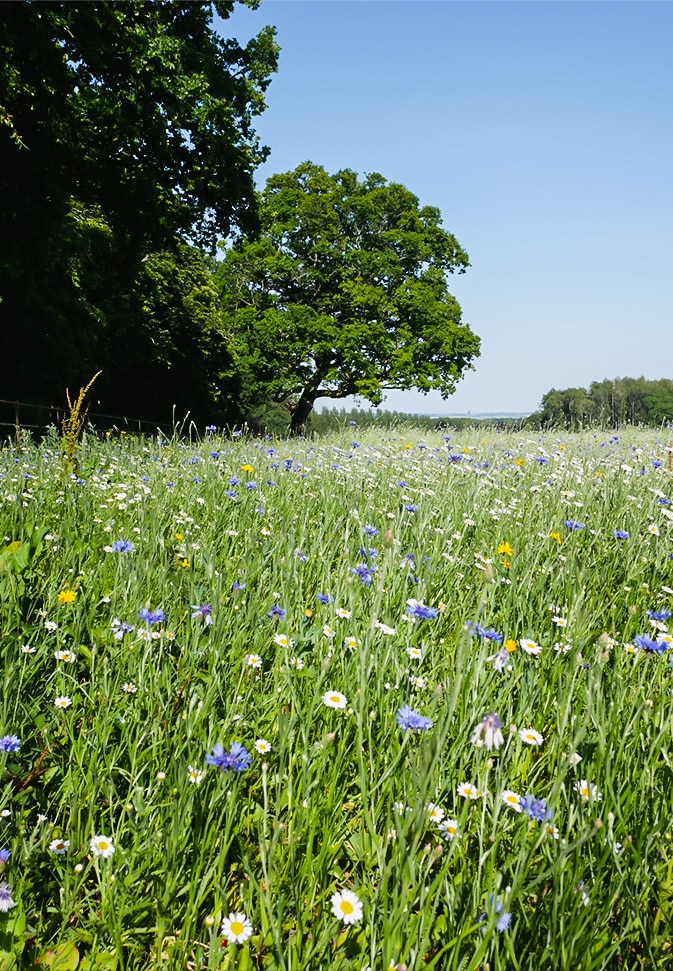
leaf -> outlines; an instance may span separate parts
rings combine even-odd
[[[68,942],[57,945],[54,949],[50,948],[46,949],[39,958],[37,963],[44,965],[55,971],[76,971],[79,965],[79,952],[76,946],[73,942]]]

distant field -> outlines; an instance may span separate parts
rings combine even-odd
[[[193,443],[152,439],[84,440],[75,472],[65,472],[56,440],[0,452],[0,647],[3,657],[0,736],[0,969],[42,966],[64,969],[391,969],[577,971],[673,967],[673,638],[667,627],[673,604],[673,455],[656,431],[575,435],[473,431],[419,434],[405,428],[383,434],[353,428],[318,441],[247,440],[210,434]]]

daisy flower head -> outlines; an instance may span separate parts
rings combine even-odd
[[[71,841],[62,839],[55,839],[50,842],[48,849],[52,853],[59,855],[63,855],[69,851]]]
[[[650,523],[648,527],[648,532],[655,536],[659,536],[660,532],[659,527],[654,523]]]
[[[273,639],[275,644],[282,647],[292,647],[294,643],[293,639],[287,635],[282,633],[278,633],[280,634],[275,634]]]
[[[468,799],[475,800],[479,798],[481,794],[477,787],[473,783],[463,782],[458,785],[457,790],[458,795]]]
[[[340,692],[332,690],[328,690],[323,694],[322,699],[324,705],[330,708],[340,710],[345,709],[348,702],[346,696]]]
[[[112,857],[115,851],[115,847],[112,840],[104,835],[99,835],[92,838],[90,842],[90,849],[94,856],[106,859]]]
[[[244,912],[232,913],[231,912],[228,917],[223,919],[221,927],[221,934],[228,942],[237,944],[246,942],[252,935],[253,931],[252,924]]]
[[[595,783],[589,782],[585,779],[581,779],[580,781],[575,783],[573,787],[580,795],[583,801],[598,801],[602,800],[602,793],[599,792]]]
[[[439,825],[439,830],[442,837],[447,840],[452,840],[457,836],[458,830],[458,822],[454,819],[443,819]]]
[[[337,607],[335,611],[337,617],[344,619],[350,619],[352,615],[350,610],[344,609],[346,608]]]
[[[521,813],[523,809],[522,802],[522,797],[516,792],[509,790],[504,790],[501,795],[501,798],[506,805],[515,812]]]
[[[251,653],[244,656],[244,662],[249,666],[257,670],[261,669],[262,665],[262,659],[260,655],[255,653]]]
[[[344,640],[344,646],[350,650],[354,650],[358,647],[359,642],[357,638],[353,636],[347,636]]]
[[[429,803],[427,807],[428,816],[430,821],[438,824],[441,823],[445,815],[444,810],[439,806],[433,803]]]
[[[266,754],[271,752],[272,748],[271,744],[265,739],[261,738],[255,741],[254,746],[255,750],[260,754]]]
[[[72,651],[65,649],[57,650],[54,654],[55,659],[68,663],[74,663],[76,659],[76,654]]]
[[[530,639],[524,638],[525,639],[520,639],[519,644],[524,653],[534,656],[538,656],[543,648],[534,641]]]
[[[188,781],[192,784],[196,785],[200,784],[203,778],[204,774],[202,770],[197,768],[192,765],[188,765]]]
[[[519,736],[522,741],[532,746],[538,746],[542,744],[544,740],[543,736],[533,728],[528,728],[519,730]]]
[[[71,706],[72,702],[71,698],[67,696],[57,696],[54,703],[57,708],[62,709],[66,709]]]
[[[122,691],[126,693],[133,694],[137,692],[137,687],[134,682],[124,682],[121,686]]]
[[[363,906],[356,894],[348,890],[342,890],[334,893],[331,898],[332,912],[335,917],[347,925],[352,925],[357,923],[362,919],[363,913]]]
[[[407,654],[411,660],[421,660],[423,656],[422,652],[420,648],[408,646],[406,649]]]

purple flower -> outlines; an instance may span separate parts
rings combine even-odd
[[[502,723],[499,717],[494,711],[485,716],[475,729],[472,739],[472,744],[479,744],[483,738],[483,743],[489,751],[501,748],[504,743],[504,737],[502,731]]]
[[[316,598],[320,603],[327,604],[333,602],[334,597],[320,592],[316,594]]]
[[[647,615],[650,620],[664,622],[671,616],[671,612],[665,609],[658,611],[647,610]]]
[[[192,605],[193,612],[190,617],[194,619],[201,618],[207,626],[212,624],[212,605],[208,604],[204,604],[202,605]]]
[[[123,539],[119,539],[113,543],[111,548],[113,552],[124,553],[128,552],[133,551],[135,547],[132,541]]]
[[[364,528],[364,533],[369,536],[375,536],[379,534],[379,529],[375,526],[370,524],[366,524]]]
[[[543,822],[551,818],[552,814],[552,810],[547,808],[545,798],[537,798],[531,795],[528,795],[520,798],[520,802],[521,810],[531,819],[537,822]]]
[[[477,623],[474,628],[475,633],[487,640],[498,642],[502,641],[503,635],[499,633],[493,628],[486,629]]]
[[[232,591],[235,592],[245,590],[247,584],[237,581],[233,581],[232,586]]]
[[[154,625],[163,622],[166,618],[165,612],[160,608],[153,611],[147,608],[142,608],[139,612],[140,619],[150,625]]]
[[[355,567],[351,567],[350,571],[356,575],[357,575],[361,582],[368,586],[372,584],[372,577],[377,567],[363,563]]]
[[[621,540],[625,540],[629,538],[628,532],[623,530],[615,530],[613,533],[614,538]]]
[[[0,752],[11,753],[16,753],[20,751],[21,741],[17,735],[7,735],[0,738]]]
[[[509,653],[506,648],[503,647],[497,652],[486,659],[493,662],[494,670],[500,672],[504,671],[509,661]]]
[[[268,612],[267,616],[280,620],[284,619],[286,615],[286,611],[277,604],[274,604]]]
[[[499,932],[503,932],[509,928],[512,917],[512,912],[504,912],[502,900],[491,893],[489,897],[489,907],[492,913],[498,917],[495,926]],[[486,931],[485,925],[488,917],[488,912],[483,912],[480,916],[478,922],[482,929],[482,933]]]
[[[219,768],[223,771],[229,771],[240,772],[248,768],[251,762],[251,758],[250,754],[242,744],[237,742],[233,742],[229,751],[225,751],[223,745],[219,743],[214,745],[212,754],[206,754],[205,759],[206,763]]]
[[[405,731],[419,731],[432,728],[432,720],[426,717],[421,715],[409,706],[403,706],[398,711],[396,715],[397,724]]]
[[[417,504],[413,504],[409,503],[411,504],[406,504],[404,505],[404,509],[405,511],[410,513],[414,513],[418,510],[419,506]]]
[[[644,651],[648,653],[655,653],[660,654],[666,652],[668,646],[666,642],[656,640],[646,635],[639,635],[634,638],[634,644],[639,647]]]
[[[433,619],[437,617],[438,613],[437,609],[426,605],[420,601],[413,599],[407,600],[406,611],[413,619]]]
[[[11,889],[8,883],[4,882],[0,882],[0,912],[6,912],[13,908],[16,904],[11,895]]]
[[[6,864],[9,860],[12,852],[4,848],[0,848],[0,864]]]
[[[569,520],[567,520],[563,523],[568,530],[573,531],[581,530],[585,528],[585,524],[580,522]]]
[[[131,632],[135,629],[134,626],[122,621],[117,618],[114,618],[111,623],[111,627],[115,640],[122,640],[125,635]]]

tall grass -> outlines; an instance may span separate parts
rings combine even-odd
[[[83,439],[77,472],[64,481],[57,440],[0,454],[0,649],[3,656],[0,735],[20,737],[20,751],[1,752],[0,846],[12,852],[0,878],[0,969],[41,964],[58,968],[471,969],[646,969],[671,967],[673,875],[672,673],[665,612],[673,600],[669,451],[665,437],[633,430],[621,435],[426,434],[421,442],[410,429],[379,435],[350,428],[324,441],[232,440],[209,432],[199,442]],[[244,744],[252,760],[241,772],[206,764],[206,754]],[[362,904],[362,917],[349,925],[332,913],[335,892],[351,890]],[[490,712],[502,722],[503,743],[489,748],[477,727]],[[253,934],[233,944],[222,919],[245,913]],[[408,705],[433,726],[405,732],[396,715]],[[104,837],[115,851],[97,856],[93,837]],[[345,707],[327,707],[323,695],[342,693]],[[413,620],[416,600],[437,615]]]

